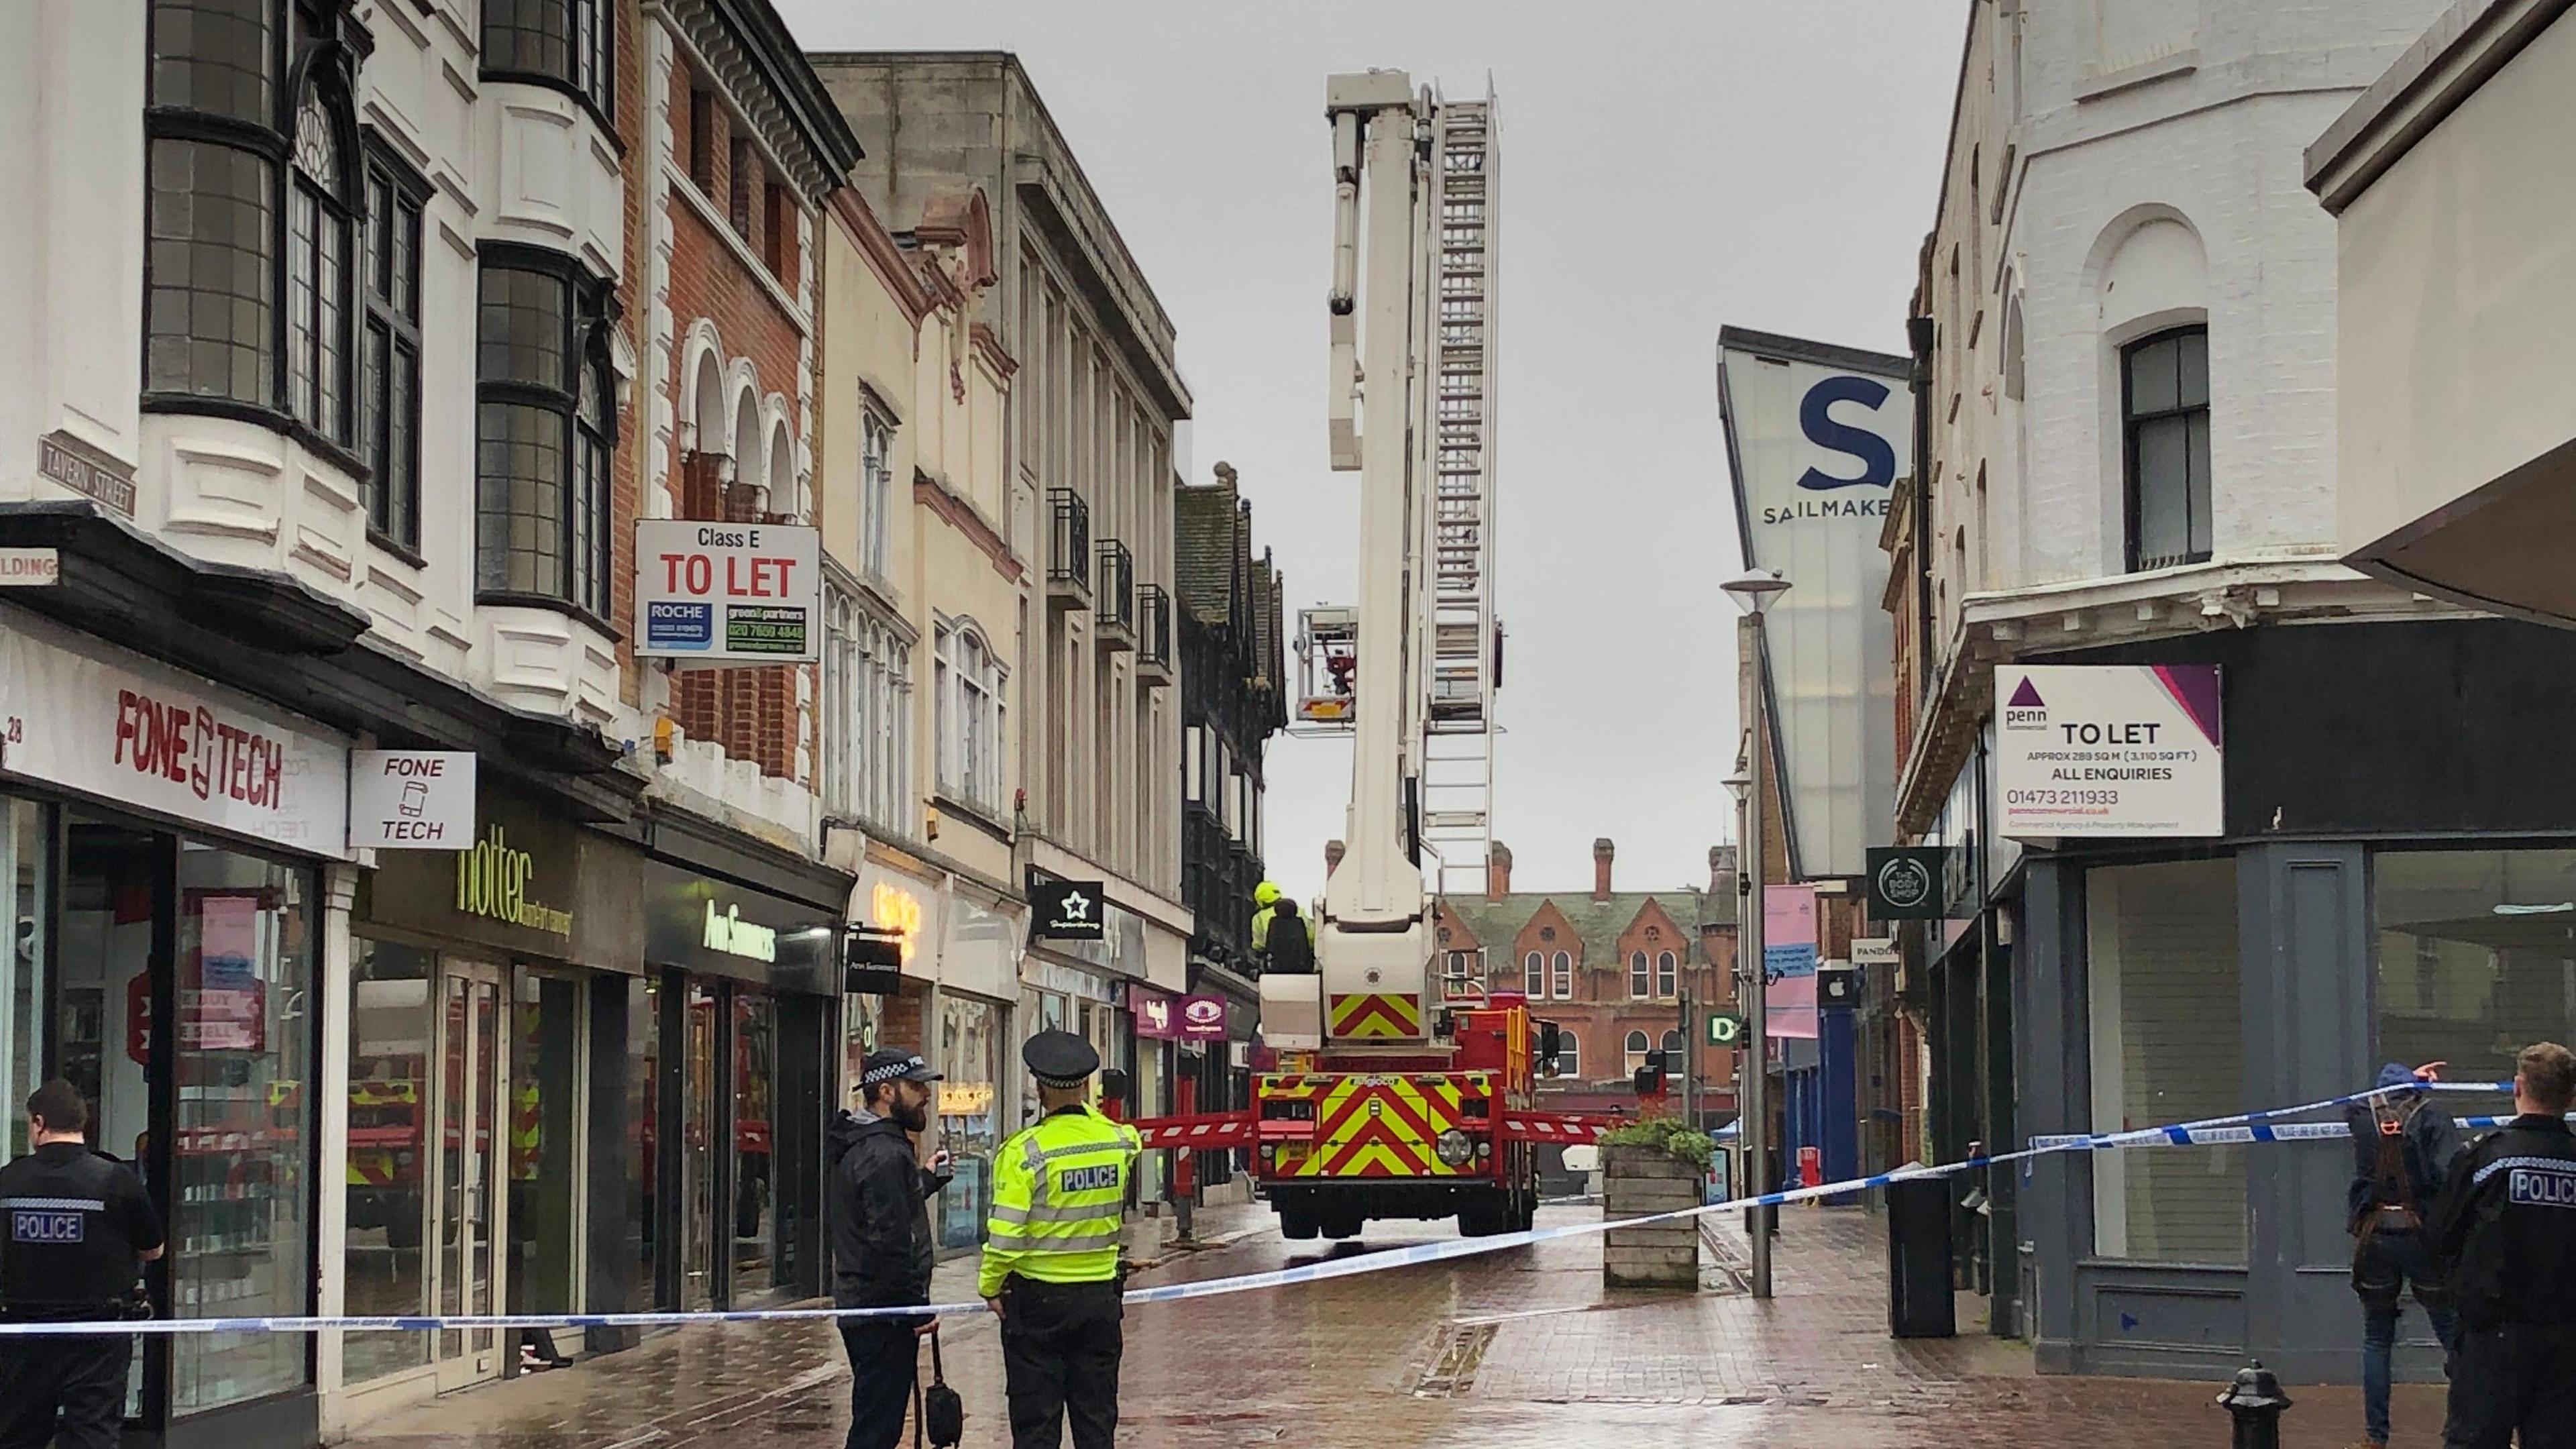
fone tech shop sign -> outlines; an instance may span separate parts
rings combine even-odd
[[[818,530],[811,527],[674,520],[647,520],[637,523],[637,655],[689,664],[748,665],[819,661],[822,583]]]
[[[476,827],[477,756],[470,752],[354,750],[350,759],[349,848],[460,850],[470,848]]]
[[[1719,397],[1746,566],[1777,570],[1792,586],[1767,611],[1769,680],[1794,876],[1861,876],[1867,847],[1892,812],[1897,770],[1893,718],[1893,623],[1882,607],[1890,560],[1877,544],[1893,489],[1910,468],[1913,421],[1908,359],[1728,327],[1719,336]]]
[[[1036,936],[1050,940],[1100,941],[1105,939],[1106,912],[1101,882],[1053,878],[1037,881],[1032,888],[1032,905]]]
[[[2217,665],[2010,666],[1995,671],[1999,709],[1996,740],[2002,835],[2017,839],[2214,837],[2224,833],[2221,674]]]

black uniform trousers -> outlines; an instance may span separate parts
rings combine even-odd
[[[1112,1449],[1118,1415],[1119,1372],[1123,1348],[1121,1289],[1117,1283],[1051,1284],[1013,1277],[1004,1288],[1001,1331],[1013,1449],[1062,1449],[1064,1420],[1070,1418],[1074,1449]]]
[[[0,1337],[0,1449],[44,1449],[49,1442],[59,1449],[115,1449],[122,1432],[133,1340],[125,1337]]]
[[[2576,1449],[2576,1324],[2503,1324],[2462,1328],[2460,1346],[2452,1365],[2444,1443],[2448,1449],[2507,1449],[2518,1430],[2520,1449]]]
[[[900,1442],[917,1380],[920,1341],[908,1319],[880,1317],[840,1320],[840,1330],[852,1368],[851,1421],[844,1449],[896,1449]]]

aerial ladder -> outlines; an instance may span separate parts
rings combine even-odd
[[[1494,101],[1447,101],[1394,70],[1329,78],[1335,192],[1328,437],[1332,468],[1360,473],[1359,595],[1355,604],[1300,613],[1298,733],[1347,733],[1353,745],[1345,850],[1314,917],[1316,973],[1262,975],[1261,1032],[1277,1066],[1255,1074],[1249,1111],[1139,1121],[1150,1147],[1245,1149],[1288,1238],[1350,1238],[1370,1219],[1457,1217],[1463,1233],[1482,1236],[1527,1227],[1536,1211],[1538,1145],[1592,1140],[1608,1122],[1536,1109],[1541,1037],[1521,992],[1490,990],[1476,953],[1438,950],[1436,904],[1443,891],[1482,891],[1492,835],[1492,790],[1502,632],[1494,608],[1494,226],[1498,174]]]

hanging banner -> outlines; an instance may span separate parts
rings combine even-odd
[[[1996,669],[1999,726],[1996,733],[2001,834],[2015,839],[2215,837],[2224,833],[2221,677],[2215,664],[2173,665],[2007,666]]]
[[[1777,570],[1791,586],[1766,613],[1767,652],[1793,877],[1860,876],[1869,844],[1883,841],[1893,808],[1897,763],[1894,727],[1893,620],[1883,607],[1891,560],[1877,545],[1893,488],[1911,470],[1912,406],[1906,358],[1726,327],[1719,334],[1719,398],[1746,566]]]
[[[1816,1012],[1817,918],[1815,888],[1811,885],[1769,885],[1765,887],[1763,963],[1769,981],[1766,999],[1766,1032],[1772,1038],[1817,1038],[1818,1032]]]

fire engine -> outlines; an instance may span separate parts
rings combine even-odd
[[[1521,993],[1490,990],[1472,953],[1434,963],[1437,891],[1480,887],[1490,845],[1493,745],[1504,636],[1494,610],[1494,242],[1498,176],[1494,100],[1449,101],[1392,70],[1329,79],[1336,198],[1328,419],[1332,467],[1361,473],[1358,605],[1305,610],[1300,619],[1298,729],[1349,734],[1354,760],[1344,853],[1315,916],[1315,973],[1262,976],[1261,1031],[1279,1066],[1254,1076],[1250,1112],[1141,1121],[1150,1147],[1245,1149],[1288,1238],[1350,1238],[1370,1219],[1457,1217],[1463,1234],[1490,1235],[1528,1227],[1537,1208],[1537,1145],[1592,1140],[1607,1122],[1535,1110],[1538,1033]]]

